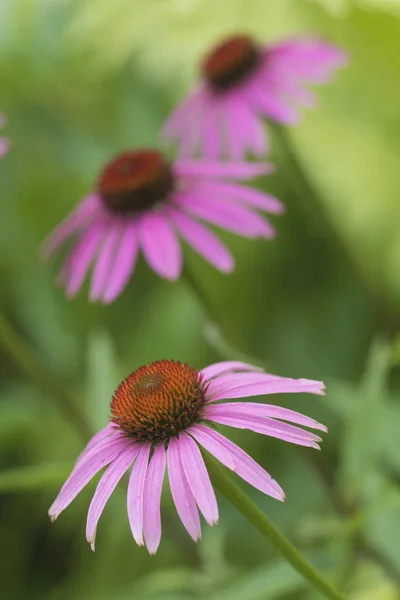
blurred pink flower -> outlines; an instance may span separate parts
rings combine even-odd
[[[199,446],[204,448],[223,464],[261,492],[281,501],[285,499],[284,491],[267,472],[237,445],[215,430],[215,423],[250,430],[295,444],[319,449],[321,437],[284,421],[327,432],[326,427],[309,417],[276,405],[248,402],[219,402],[223,400],[279,393],[308,393],[324,395],[324,386],[322,382],[304,379],[295,380],[264,373],[254,366],[239,362],[222,362],[211,365],[199,372],[185,364],[169,360],[163,360],[142,367],[128,376],[115,392],[111,404],[111,423],[94,435],[78,459],[72,472],[49,510],[50,519],[55,520],[97,473],[108,465],[98,484],[88,511],[86,536],[94,551],[98,521],[109,498],[122,477],[133,464],[127,494],[127,510],[133,537],[138,545],[146,544],[149,553],[153,554],[157,551],[161,538],[160,500],[166,465],[172,495],[178,515],[194,542],[201,538],[200,511],[210,526],[218,522],[217,502]]]
[[[0,158],[2,158],[7,152],[9,148],[9,141],[6,137],[0,136]],[[6,120],[5,116],[0,113],[0,128],[1,128],[5,125]]]
[[[70,238],[79,237],[60,272],[59,279],[69,297],[75,296],[82,285],[89,268],[93,264],[90,292],[90,300],[110,303],[122,292],[134,270],[139,248],[152,269],[164,279],[175,280],[180,276],[182,266],[182,254],[178,236],[180,236],[204,258],[222,272],[229,273],[234,269],[234,261],[229,251],[203,221],[248,238],[274,238],[275,232],[270,222],[255,209],[276,214],[283,213],[284,207],[279,200],[268,194],[235,182],[271,172],[271,164],[202,162],[185,160],[169,163],[160,152],[151,150],[141,150],[121,153],[105,167],[100,176],[96,191],[84,199],[71,214],[48,237],[41,248],[44,258],[52,257]]]
[[[226,39],[206,56],[202,64],[202,84],[188,96],[166,121],[163,130],[164,137],[168,140],[178,140],[180,157],[192,156],[198,152],[205,158],[212,160],[225,156],[233,160],[242,160],[247,151],[260,158],[268,152],[268,141],[263,121],[263,117],[282,124],[291,125],[298,123],[301,116],[296,106],[315,107],[317,100],[315,95],[307,88],[307,84],[321,84],[330,82],[333,72],[347,63],[347,57],[343,51],[324,41],[312,38],[294,38],[265,47],[260,46],[248,36],[238,35]]]

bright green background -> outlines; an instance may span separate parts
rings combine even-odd
[[[355,600],[396,600],[400,573],[399,347],[395,336],[400,317],[400,9],[397,1],[200,0],[0,0],[0,109],[9,116],[5,132],[12,141],[11,153],[1,162],[0,263],[1,306],[7,318],[34,347],[38,358],[54,373],[97,429],[107,423],[108,401],[120,379],[140,364],[161,358],[179,359],[200,367],[224,357],[236,358],[241,350],[256,356],[271,372],[326,380],[328,398],[282,397],[279,401],[322,420],[330,427],[320,454],[246,432],[225,431],[272,473],[285,489],[288,498],[283,506],[242,484],[250,496],[311,560]],[[290,33],[314,32],[330,39],[348,51],[352,61],[331,86],[318,90],[320,109],[306,115],[303,124],[289,132],[292,147],[321,198],[331,227],[327,227],[278,139],[274,140],[274,157],[279,170],[265,185],[287,204],[287,215],[274,219],[279,235],[275,242],[242,240],[226,233],[222,236],[235,255],[237,270],[229,277],[218,273],[185,248],[185,258],[221,321],[223,335],[241,349],[227,348],[224,340],[209,328],[200,303],[184,282],[163,283],[141,262],[124,295],[108,308],[88,304],[86,287],[72,303],[53,284],[56,267],[39,263],[37,249],[42,239],[90,188],[102,163],[126,146],[156,144],[161,122],[193,82],[197,58],[218,36],[238,30],[252,32],[265,42]],[[1,350],[0,425],[0,594],[6,599],[99,600],[207,598],[211,600],[310,599],[320,598],[221,497],[219,527],[204,526],[203,541],[194,546],[178,519],[166,484],[163,499],[163,538],[157,557],[151,557],[131,539],[122,490],[115,492],[99,525],[96,554],[92,554],[84,538],[85,515],[94,485],[89,486],[53,526],[46,512],[81,448],[81,440],[46,397]],[[342,251],[332,242],[331,228],[340,233]]]

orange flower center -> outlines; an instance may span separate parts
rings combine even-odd
[[[174,187],[174,179],[171,167],[165,158],[160,152],[151,150],[140,150],[138,151],[127,151],[118,155],[106,165],[100,175],[97,186],[98,192],[105,206],[114,213],[140,213],[167,199]]]
[[[166,440],[178,434],[195,422],[201,419],[202,409],[205,403],[207,386],[198,371],[186,364],[169,360],[163,360],[141,367],[130,374],[120,385],[113,396],[111,404],[111,420],[122,429],[124,433],[141,441],[151,441]]]
[[[259,51],[252,39],[247,36],[241,35],[229,37],[211,51],[204,59],[202,65],[202,73],[204,77],[215,91],[219,92],[228,90],[248,77],[255,69],[259,61]]]

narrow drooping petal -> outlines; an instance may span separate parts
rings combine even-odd
[[[257,156],[261,156],[266,154],[268,149],[268,143],[264,124],[252,110],[248,107],[247,103],[243,102],[242,101],[239,116],[240,121],[239,124],[243,147]],[[209,157],[206,153],[205,156]]]
[[[85,277],[88,271],[98,249],[103,234],[105,229],[105,222],[95,222],[83,233],[81,238],[75,247],[72,252],[71,259],[69,277],[66,287],[67,295],[71,298],[76,295],[83,283]]]
[[[270,496],[281,501],[285,500],[285,495],[282,489],[274,479],[255,461],[245,452],[235,444],[219,433],[208,427],[199,424],[192,427],[189,432],[202,446],[217,458],[220,462],[240,476],[244,480],[257,489]]]
[[[106,446],[101,448],[95,455],[91,455],[79,462],[61,489],[55,501],[49,510],[49,514],[52,520],[56,519],[59,515],[75,498],[79,493],[96,474],[104,467],[114,460],[126,447],[127,443],[126,439],[118,439],[111,442]]]
[[[99,482],[88,510],[86,534],[87,540],[91,545],[93,552],[95,548],[95,541],[97,525],[104,508],[115,488],[136,457],[141,447],[141,445],[130,443],[108,467]]]
[[[119,242],[121,231],[121,227],[120,223],[116,222],[111,224],[110,228],[106,235],[94,267],[90,291],[90,298],[93,302],[99,300],[107,283],[111,268],[113,255]]]
[[[235,183],[219,182],[208,181],[202,184],[203,191],[211,196],[217,196],[223,198],[229,199],[229,201],[237,201],[273,214],[282,214],[285,208],[282,202],[276,198],[262,191]]]
[[[120,430],[115,428],[114,424],[108,424],[106,427],[100,430],[93,436],[84,449],[78,457],[76,461],[75,466],[84,459],[90,454],[94,454],[105,444],[109,445],[109,442],[119,439],[123,436]]]
[[[189,486],[199,508],[210,527],[218,522],[218,508],[213,488],[205,465],[199,449],[194,440],[184,432],[179,438],[179,450],[182,464]]]
[[[210,382],[209,391],[209,397],[215,400],[229,399],[262,395],[284,393],[310,393],[318,395],[324,395],[325,385],[321,382],[304,379],[299,380],[286,378],[265,374],[243,374],[239,373],[231,376],[222,376],[216,380]]]
[[[182,466],[179,449],[179,442],[177,438],[172,438],[169,443],[168,450],[168,473],[171,492],[177,512],[186,530],[195,542],[201,538],[201,528],[199,515],[195,500],[188,483]]]
[[[111,270],[110,275],[103,293],[103,302],[106,304],[110,303],[117,298],[126,285],[134,270],[137,258],[139,245],[135,223],[129,223],[124,227],[119,246],[114,258],[114,263]]]
[[[233,403],[227,403],[211,405],[221,407],[225,415],[230,416],[237,416],[264,417],[283,420],[326,432],[327,432],[327,427],[311,418],[294,411],[274,405],[249,402],[235,402]]]
[[[203,417],[217,423],[241,429],[246,429],[298,445],[312,447],[320,449],[318,443],[322,441],[320,437],[312,433],[299,428],[270,418],[256,417],[252,417],[247,415],[233,416],[224,412],[223,405],[214,405],[207,406]]]
[[[75,233],[82,229],[98,211],[99,202],[96,195],[90,195],[82,201],[72,214],[60,223],[43,242],[40,250],[43,257],[48,258],[52,255]]]
[[[3,137],[0,137],[0,158],[2,158],[8,151],[10,147],[10,142],[7,138]]]
[[[234,267],[234,261],[232,256],[223,243],[219,240],[217,236],[204,226],[187,215],[174,209],[170,209],[169,215],[180,235],[203,257],[221,271],[225,273],[231,272]]]
[[[212,103],[207,108],[206,118],[205,122],[204,141],[203,146],[204,154],[211,161],[217,160],[220,152],[220,142],[222,141],[221,120],[221,116],[218,104],[216,103]]]
[[[262,368],[240,361],[221,361],[204,368],[199,372],[208,380],[215,378],[227,373],[232,373],[238,371],[242,371],[247,372],[252,371],[263,372]]]
[[[146,260],[153,270],[158,273],[161,277],[171,280],[175,280],[179,277],[182,267],[182,255],[178,239],[172,227],[169,223],[167,217],[154,213],[148,213],[143,216],[138,224],[139,228],[140,244]]]
[[[144,512],[143,505],[144,488],[146,473],[151,446],[150,444],[145,444],[140,451],[133,466],[128,486],[127,499],[127,508],[129,521],[132,534],[136,542],[139,546],[144,544],[143,535],[143,516]]]
[[[194,191],[189,195],[179,196],[179,205],[193,215],[202,219],[212,224],[242,236],[251,238],[264,237],[271,240],[275,235],[275,230],[267,220],[257,213],[235,203],[226,202],[213,196],[208,197],[200,191]]]
[[[160,507],[162,487],[165,472],[166,462],[166,454],[164,444],[160,442],[155,449],[150,461],[147,472],[145,481],[143,499],[144,503],[143,508],[143,532],[146,546],[150,554],[155,554],[158,548],[161,538],[161,516]]]
[[[274,169],[273,165],[269,163],[261,163],[231,162],[227,163],[198,161],[185,160],[181,160],[174,167],[177,174],[182,176],[199,177],[212,177],[232,179],[251,179],[263,175],[270,174]]]

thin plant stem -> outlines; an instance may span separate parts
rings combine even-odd
[[[57,378],[35,355],[34,351],[27,343],[14,329],[4,316],[0,312],[0,344],[16,363],[36,384],[41,389],[45,395],[50,397],[57,407],[59,411],[79,434],[85,442],[90,438],[93,432],[84,414],[77,408],[72,399],[60,383]]]
[[[223,494],[239,511],[249,522],[253,524],[264,537],[268,539],[273,546],[281,553],[292,566],[300,573],[317,589],[327,598],[331,600],[345,600],[345,596],[340,593],[322,574],[313,567],[295,547],[273,524],[268,518],[236,483],[232,479],[224,468],[214,459],[208,456],[206,458],[208,471],[214,484]]]

